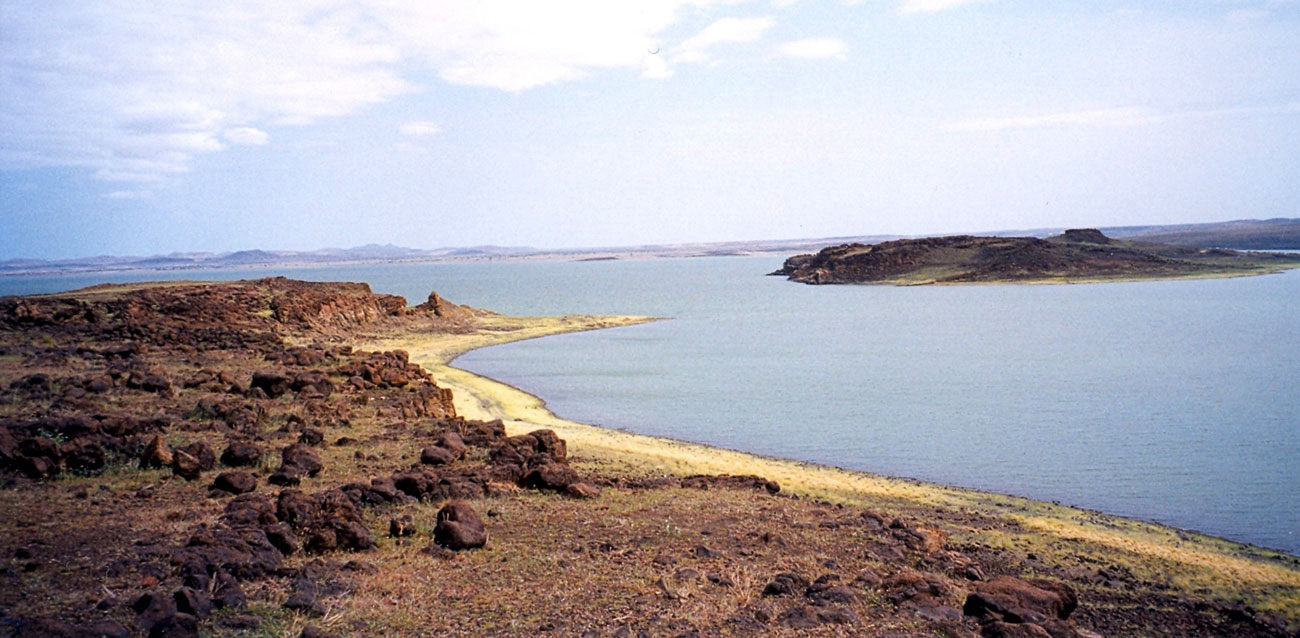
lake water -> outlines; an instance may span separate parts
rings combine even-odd
[[[452,301],[518,314],[607,313],[665,315],[670,321],[599,332],[564,335],[474,351],[457,360],[457,365],[538,394],[560,416],[610,427],[777,456],[1051,500],[1174,525],[1300,554],[1300,278],[1300,271],[1252,278],[1080,285],[1025,285],[948,287],[806,286],[763,275],[780,265],[780,257],[370,266],[275,270],[275,274],[314,280],[360,280],[418,303],[433,289]],[[108,278],[0,278],[0,294],[57,290],[108,280],[157,279],[161,275],[134,273]],[[206,279],[262,276],[266,271],[176,272],[175,277]]]

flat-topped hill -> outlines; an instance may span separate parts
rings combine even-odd
[[[876,244],[844,244],[787,259],[782,268],[770,274],[809,284],[863,283],[906,285],[964,283],[1055,283],[1121,280],[1191,278],[1263,274],[1300,266],[1300,254],[1249,253],[1220,249],[1208,249],[1112,239],[1094,229],[1073,229],[1049,238],[1015,237],[952,236],[889,241]]]

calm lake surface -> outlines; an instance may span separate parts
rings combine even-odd
[[[402,294],[415,304],[434,289],[449,300],[515,314],[613,313],[670,316],[670,321],[599,332],[564,335],[479,350],[458,358],[456,365],[541,395],[560,416],[609,427],[856,469],[1051,500],[1174,525],[1300,554],[1300,271],[1238,279],[1074,285],[1018,285],[941,287],[807,286],[763,275],[779,266],[781,258],[756,257],[624,261],[364,266],[276,270],[272,273],[305,279],[368,281],[376,291]],[[263,276],[267,270],[0,278],[0,294],[45,292],[110,281],[170,278],[225,279]]]

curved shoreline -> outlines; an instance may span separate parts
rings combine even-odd
[[[450,365],[456,357],[473,349],[556,334],[634,325],[656,318],[577,316],[534,318],[496,316],[531,326],[505,332],[453,335],[406,334],[366,346],[407,349],[411,361],[427,368],[441,386],[452,389],[456,412],[467,419],[502,420],[511,435],[549,428],[568,441],[572,462],[585,471],[606,476],[644,477],[701,474],[756,474],[780,483],[782,492],[829,503],[915,513],[928,511],[971,512],[1012,521],[1024,532],[1014,534],[970,529],[956,531],[967,542],[1035,550],[1040,556],[1058,552],[1063,542],[1077,552],[1101,552],[1107,560],[1183,591],[1212,590],[1231,598],[1252,600],[1254,606],[1300,618],[1300,556],[1160,524],[1014,496],[860,472],[621,431],[565,419],[548,410],[545,400],[521,389]]]

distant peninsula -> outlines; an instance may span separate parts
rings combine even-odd
[[[816,253],[791,256],[773,275],[784,276],[792,281],[809,284],[883,284],[906,285],[984,283],[1062,283],[1221,277],[1262,274],[1300,267],[1300,254],[1243,252],[1216,248],[1199,248],[1130,240],[1114,239],[1095,229],[1072,229],[1051,237],[990,237],[965,235],[888,241],[874,244],[851,243],[827,247]]]

